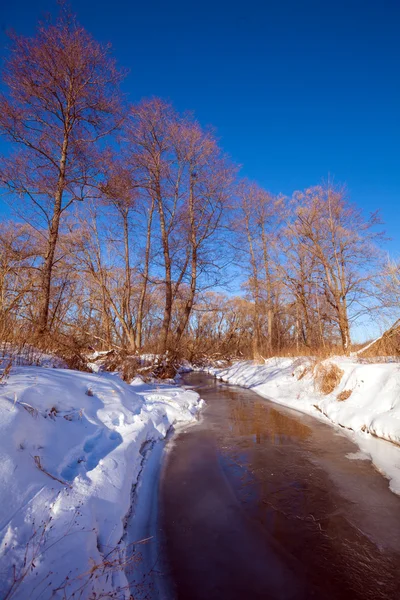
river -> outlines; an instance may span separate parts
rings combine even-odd
[[[308,599],[373,600],[400,598],[400,498],[389,490],[388,483],[345,435],[329,425],[261,398],[252,391],[220,383],[202,372],[185,375],[184,384],[197,390],[207,404],[200,422],[179,433],[167,442],[156,499],[156,520],[152,519],[152,530],[142,530],[142,536],[155,535],[150,554],[153,562],[151,575],[144,576],[141,597],[186,600]]]

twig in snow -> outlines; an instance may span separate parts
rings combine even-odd
[[[14,404],[14,406],[17,401],[32,417],[36,418],[38,415],[38,410],[27,403],[15,400]]]
[[[47,470],[45,470],[41,463],[40,457],[36,455],[33,458],[37,468],[54,480],[60,483],[69,487],[69,488],[73,488],[72,487],[69,483],[58,478],[49,473]]]

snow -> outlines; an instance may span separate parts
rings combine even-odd
[[[5,384],[0,386],[0,597],[17,599],[58,597],[69,598],[76,589],[83,589],[83,596],[113,590],[118,598],[130,597],[124,567],[130,560],[124,542],[124,523],[132,502],[131,492],[142,470],[146,447],[153,442],[164,438],[172,425],[194,421],[203,403],[197,393],[171,385],[147,385],[138,377],[129,385],[114,374],[93,374],[57,368],[18,366],[13,368]]]
[[[30,365],[59,368],[66,368],[67,366],[66,362],[59,357],[53,354],[44,352],[28,344],[21,347],[15,345],[8,342],[2,342],[0,345],[0,369],[6,368],[9,364],[16,365]]]
[[[390,480],[390,490],[400,495],[400,364],[394,360],[390,361],[369,363],[358,362],[355,357],[335,357],[319,363],[325,366],[333,363],[343,371],[340,382],[331,394],[324,395],[316,389],[315,378],[316,362],[309,358],[273,358],[265,360],[265,364],[260,365],[250,361],[237,362],[230,366],[222,368],[209,368],[208,372],[220,379],[229,383],[251,389],[258,394],[275,402],[306,413],[340,427],[358,444],[362,454],[348,459],[370,458],[377,469]],[[347,400],[341,400],[337,397],[344,391],[352,391]]]
[[[153,598],[171,598],[175,597],[171,591],[172,586],[167,574],[169,569],[163,548],[160,533],[159,493],[161,469],[166,452],[166,440],[162,440],[149,450],[149,456],[146,460],[139,481],[132,507],[133,511],[133,518],[128,519],[126,529],[126,542],[129,547],[135,550],[135,554],[139,559],[129,576],[132,592],[135,600],[149,600]]]

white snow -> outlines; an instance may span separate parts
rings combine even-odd
[[[146,385],[138,377],[129,386],[115,375],[86,373],[64,369],[18,366],[13,368],[5,384],[0,387],[0,597],[17,599],[36,598],[70,598],[75,590],[82,589],[82,598],[122,588],[115,598],[130,597],[123,565],[128,559],[123,539],[124,520],[131,506],[131,491],[142,469],[144,449],[150,441],[163,439],[173,424],[193,421],[203,404],[197,393],[171,385]]]
[[[212,374],[226,382],[251,389],[258,394],[275,402],[312,415],[341,427],[347,432],[358,445],[362,453],[371,459],[377,469],[390,480],[390,487],[393,492],[400,494],[400,364],[395,361],[360,363],[353,357],[346,358],[338,357],[323,361],[323,366],[333,362],[344,372],[340,382],[332,393],[324,395],[316,389],[314,374],[315,366],[311,359],[275,358],[267,359],[263,365],[248,361],[237,362],[228,367],[207,369]],[[339,400],[338,395],[344,391],[351,391],[351,395],[345,400]]]

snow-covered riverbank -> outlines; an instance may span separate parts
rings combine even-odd
[[[325,360],[321,365],[329,368],[332,363],[342,371],[339,382],[329,394],[322,394],[316,385],[315,374],[316,365],[310,359],[278,358],[267,359],[262,365],[249,361],[235,363],[229,367],[207,369],[211,374],[226,382],[251,389],[262,396],[278,403],[328,421],[343,428],[359,446],[362,451],[358,458],[370,458],[378,469],[390,480],[390,488],[396,493],[400,494],[400,362],[391,362],[361,363],[352,358],[341,357]]]
[[[75,589],[84,589],[83,597],[102,592],[121,589],[116,598],[124,597],[130,558],[123,541],[124,520],[131,506],[131,493],[143,466],[143,451],[151,441],[163,439],[173,424],[190,422],[195,419],[202,405],[198,394],[172,385],[146,385],[138,378],[129,385],[113,374],[93,374],[63,369],[20,366],[14,367],[6,383],[0,386],[0,597],[14,599],[39,598],[47,600],[57,587],[61,598],[70,598]]]

